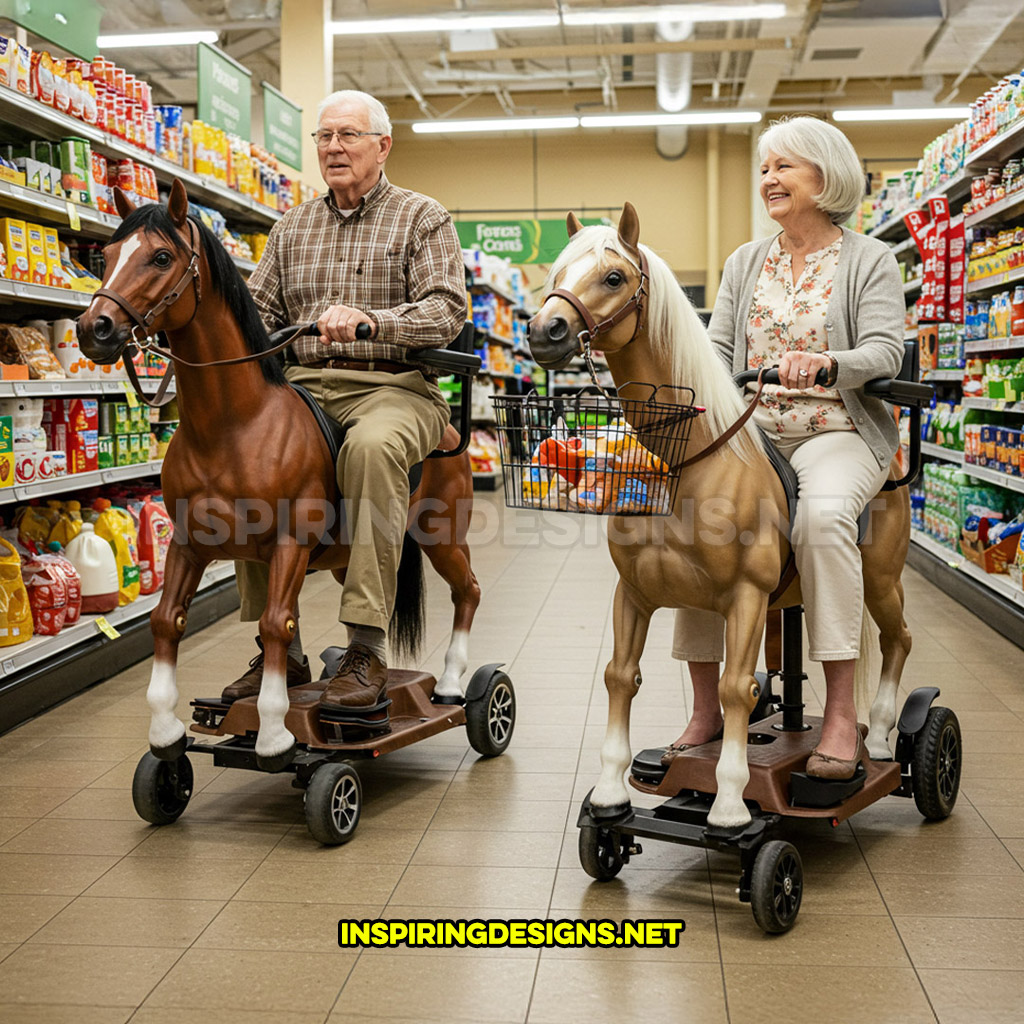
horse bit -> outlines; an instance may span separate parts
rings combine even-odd
[[[594,385],[608,398],[604,388],[598,383],[591,350],[591,344],[600,334],[608,332],[634,312],[636,313],[636,321],[633,333],[626,344],[633,341],[641,327],[644,303],[648,295],[647,284],[650,278],[648,260],[643,250],[638,247],[639,267],[630,261],[630,265],[640,273],[639,282],[633,295],[620,309],[601,322],[597,322],[581,299],[568,289],[557,288],[545,295],[544,302],[553,297],[558,297],[568,302],[582,318],[586,326],[577,336],[579,344],[579,352],[583,356]]]

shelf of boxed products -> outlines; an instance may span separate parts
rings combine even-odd
[[[969,340],[964,342],[964,354],[970,354],[994,351],[1019,350],[1024,348],[1024,336],[1016,337],[1001,337]]]
[[[471,285],[472,289],[483,291],[489,291],[500,297],[511,304],[515,313],[520,316],[528,317],[532,315],[531,311],[521,304],[519,299],[513,294],[497,284],[491,283],[478,282],[474,281]]]
[[[99,616],[83,615],[78,622],[51,636],[38,635],[18,646],[4,648],[0,657],[0,679],[13,674],[85,642],[96,641],[99,636],[105,636],[98,623]],[[135,601],[107,613],[102,618],[116,629],[150,614],[159,602],[162,590],[152,594],[139,596]],[[199,585],[200,592],[234,576],[233,562],[213,562],[207,569]]]
[[[962,170],[944,184],[928,191],[912,204],[894,214],[881,224],[871,229],[867,234],[871,237],[875,237],[885,240],[902,233],[909,233],[903,220],[907,214],[925,207],[929,198],[945,196],[952,202],[969,194],[973,175],[970,171]]]
[[[981,292],[1019,281],[1024,280],[1024,266],[968,281],[964,292],[968,294]]]
[[[918,277],[903,283],[903,290],[906,295],[920,290],[923,283],[923,277]]]
[[[975,397],[968,397],[963,399],[962,404],[965,408],[970,408],[996,411],[1005,413],[1024,414],[1024,401],[1011,401],[1004,399],[998,399]]]
[[[85,395],[108,395],[125,396],[134,393],[128,380],[124,378],[105,380],[80,380],[56,379],[0,381],[0,398],[19,397],[55,397]],[[163,378],[154,378],[141,378],[139,382],[145,395],[155,394]],[[174,395],[174,388],[171,387],[169,394]]]
[[[949,566],[951,570],[963,572],[991,590],[997,593],[1020,608],[1024,608],[1024,589],[1016,585],[1009,575],[997,573],[987,573],[980,567],[952,549],[940,543],[923,531],[911,529],[911,538],[914,543]]]
[[[86,309],[92,300],[92,294],[64,288],[0,279],[0,302],[23,302],[76,309]]]
[[[1024,208],[1024,189],[1018,189],[998,202],[992,203],[965,217],[964,224],[965,228],[971,228],[994,222],[998,222],[1011,214],[1019,214]]]
[[[922,442],[921,449],[923,454],[960,466],[972,477],[1024,494],[1024,478],[1012,476],[1008,474],[966,462],[964,452],[951,449],[929,442]]]
[[[84,489],[125,480],[160,474],[163,459],[129,465],[115,466],[100,470],[74,473],[28,484],[16,484],[11,486],[0,488],[0,505],[29,500],[49,495],[64,493],[73,490]]]
[[[13,125],[30,132],[46,134],[55,130],[62,135],[87,139],[101,149],[120,157],[127,157],[154,168],[159,183],[168,186],[178,177],[186,187],[191,199],[210,203],[226,215],[258,223],[264,227],[272,226],[283,214],[260,203],[251,197],[235,191],[206,176],[202,176],[109,134],[85,122],[62,113],[31,97],[24,96],[10,88],[0,88],[0,122]]]
[[[965,372],[961,369],[923,369],[921,372],[921,378],[922,382],[928,383],[936,381],[945,382],[962,382]]]

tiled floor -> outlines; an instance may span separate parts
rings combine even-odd
[[[508,513],[487,495],[475,528],[474,561],[485,595],[471,639],[473,664],[505,660],[519,696],[518,722],[510,750],[499,759],[479,760],[459,729],[360,767],[366,801],[357,836],[347,847],[324,848],[311,841],[291,778],[222,770],[195,756],[196,793],[179,823],[158,829],[138,820],[131,803],[132,771],[146,747],[148,663],[140,664],[0,739],[0,1019],[6,1024],[174,1024],[197,1013],[220,1024],[333,1024],[452,1021],[594,1024],[681,1020],[697,1022],[1020,1022],[1024,1017],[1024,654],[909,570],[904,576],[915,647],[903,682],[937,684],[962,723],[966,755],[960,802],[948,821],[926,825],[911,802],[888,797],[834,831],[822,822],[788,828],[804,859],[807,896],[793,931],[766,938],[735,896],[736,860],[691,849],[649,843],[612,883],[593,883],[577,863],[578,803],[595,781],[606,710],[602,674],[611,643],[609,614],[614,575],[596,520],[546,519],[540,540],[533,515]],[[337,921],[377,917],[684,918],[687,928],[677,948],[656,950],[338,950]],[[677,735],[690,704],[684,671],[668,657],[671,614],[656,616],[644,661],[644,686],[634,705],[633,748],[662,745]],[[252,627],[225,620],[186,642],[181,667],[182,706],[194,695],[216,693],[252,656]],[[302,597],[302,629],[310,653],[338,641],[335,584],[329,578],[311,578]],[[423,666],[440,669],[451,606],[440,581],[429,573],[429,634]],[[824,687],[814,665],[807,702],[816,711]]]

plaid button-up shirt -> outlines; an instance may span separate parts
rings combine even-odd
[[[375,339],[325,345],[316,337],[302,337],[292,345],[300,363],[311,363],[330,358],[357,360],[402,360],[407,349],[420,347],[445,348],[458,334],[466,318],[465,272],[459,240],[449,213],[432,198],[391,185],[383,173],[375,186],[361,198],[358,209],[348,217],[340,213],[331,192],[290,209],[272,229],[265,250],[248,284],[266,329],[271,332],[289,325],[316,321],[329,306],[343,304],[367,312],[379,325]],[[435,376],[436,370],[420,367],[424,372]]]

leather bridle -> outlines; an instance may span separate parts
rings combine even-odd
[[[633,341],[642,326],[644,304],[648,294],[649,268],[647,258],[643,250],[638,248],[639,266],[631,262],[640,275],[637,287],[631,298],[617,311],[598,323],[581,299],[568,289],[557,288],[545,295],[544,302],[553,297],[561,298],[570,304],[584,321],[585,329],[577,335],[580,354],[584,353],[599,336],[610,331],[629,316],[636,313],[636,321],[633,332],[628,343]]]

